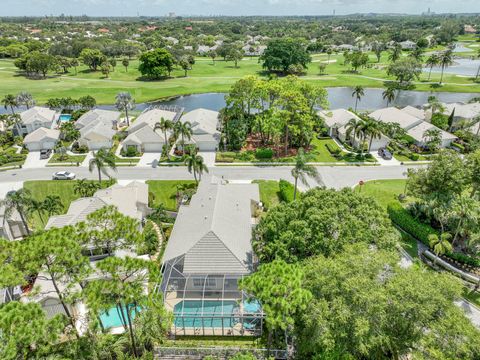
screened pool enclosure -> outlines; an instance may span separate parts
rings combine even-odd
[[[214,274],[206,275],[182,273],[183,259],[175,259],[164,264],[161,288],[164,298],[166,308],[174,313],[174,321],[172,331],[175,335],[206,335],[239,336],[243,335],[254,336],[260,336],[262,330],[264,315],[260,304],[238,288],[238,284],[243,275]]]

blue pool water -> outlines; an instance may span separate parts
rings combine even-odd
[[[105,329],[119,327],[126,325],[124,322],[120,312],[117,307],[113,307],[100,315],[100,319]],[[131,309],[135,306],[132,304],[128,306],[130,310],[130,315],[133,321],[135,317],[136,313],[140,311],[140,306],[135,309]],[[126,310],[127,309],[123,308],[124,317],[127,322],[128,320]]]
[[[71,114],[61,114],[59,118],[59,120],[63,122],[70,121],[71,117],[72,117]]]
[[[234,326],[239,320],[236,314],[239,309],[237,302],[233,301],[219,301],[204,301],[202,306],[202,300],[185,300],[175,305],[174,309],[175,321],[174,319],[175,326],[188,328],[195,327],[216,328],[229,328]],[[261,307],[257,300],[243,303],[244,313],[260,313]],[[254,318],[244,317],[244,326],[247,328],[254,327],[256,322]]]

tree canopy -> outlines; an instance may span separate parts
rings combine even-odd
[[[260,58],[263,67],[269,71],[278,71],[286,73],[291,65],[299,65],[306,69],[307,64],[311,62],[311,58],[307,51],[305,46],[299,41],[289,38],[278,38],[270,41],[267,46],[263,54]]]
[[[158,79],[167,76],[169,76],[173,68],[175,62],[174,58],[171,53],[167,50],[162,48],[158,48],[153,50],[145,52],[141,55],[139,59],[140,61],[139,70],[143,76],[154,79]]]

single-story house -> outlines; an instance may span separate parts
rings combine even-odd
[[[399,43],[402,49],[405,50],[414,50],[417,46],[417,44],[415,42],[408,40]]]
[[[341,142],[345,142],[349,141],[353,147],[358,148],[360,145],[360,139],[352,136],[347,140],[347,124],[352,119],[359,121],[360,119],[356,114],[344,109],[336,109],[331,111],[327,110],[318,111],[318,114],[323,120],[329,131],[329,136],[338,138]],[[376,151],[381,148],[388,146],[390,139],[386,136],[382,134],[380,138],[374,138],[372,141],[370,151]],[[367,138],[367,142],[371,141]]]
[[[172,331],[178,335],[225,335],[230,334],[234,335],[251,334],[261,330],[261,309],[258,303],[251,309],[245,309],[248,305],[247,298],[238,287],[239,280],[253,271],[256,264],[251,241],[256,212],[260,199],[258,184],[232,184],[214,178],[201,180],[196,194],[192,198],[189,204],[180,207],[176,220],[163,257],[163,278],[161,286],[166,307],[173,312],[175,317]],[[202,322],[204,316],[208,320],[213,304],[229,304],[222,313],[216,313],[216,319]],[[198,311],[188,311],[193,305],[192,298],[200,305]],[[249,319],[243,317],[245,312],[249,312]]]
[[[116,133],[117,125],[121,115],[121,113],[117,111],[113,111],[97,109],[89,111],[83,115],[76,121],[75,126],[80,132],[80,138],[78,141],[81,146],[87,146],[89,150],[98,150],[102,148],[111,148],[113,144],[113,137]]]
[[[200,108],[190,111],[182,116],[179,121],[184,122],[190,122],[192,129],[192,135],[191,139],[185,139],[185,144],[191,144],[201,151],[217,151],[221,134],[219,130],[220,125],[219,116],[219,112],[211,110]],[[179,138],[177,142],[177,146],[181,147],[181,138]]]
[[[425,132],[429,130],[436,129],[440,131],[441,135],[441,142],[440,147],[445,148],[451,145],[452,142],[458,138],[455,135],[440,129],[430,123],[424,121],[419,124],[407,130],[407,134],[413,138],[418,146],[426,146],[425,139]]]
[[[137,151],[141,153],[146,152],[161,152],[165,143],[165,137],[162,131],[158,129],[154,130],[155,125],[162,119],[174,121],[178,118],[178,112],[155,108],[144,112],[133,122],[127,130],[128,131],[128,135],[122,143],[123,150],[126,150],[130,147],[135,147]],[[169,137],[171,133],[169,131],[166,136]]]
[[[455,103],[443,104],[445,110],[443,114],[449,116],[454,112],[453,121],[453,127],[463,122],[473,122],[477,121],[475,119],[480,116],[480,102],[476,102],[474,103]],[[469,130],[475,134],[476,134],[476,127],[474,126]]]
[[[369,116],[374,119],[381,122],[386,123],[398,123],[403,130],[408,130],[420,124],[423,120],[419,119],[418,117],[414,116],[407,112],[399,109],[395,107],[390,107],[373,111]]]
[[[41,127],[25,136],[23,142],[26,147],[29,151],[36,151],[49,149],[53,149],[58,141],[60,136],[60,131],[52,129]]]
[[[431,119],[431,112],[432,111],[420,109],[409,105],[401,109],[402,111],[407,113],[421,120],[426,121],[430,121]]]
[[[25,135],[30,133],[42,127],[50,129],[57,123],[59,118],[60,114],[53,110],[43,107],[35,106],[20,113],[20,122],[15,125],[15,132],[19,135]]]

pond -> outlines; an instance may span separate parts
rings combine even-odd
[[[170,100],[158,101],[150,103],[140,103],[136,105],[136,110],[142,111],[152,105],[175,105],[183,107],[187,112],[197,108],[204,108],[217,111],[225,106],[225,93],[204,93],[199,94],[180,96]],[[393,105],[398,106],[408,106],[406,105],[418,106],[427,103],[428,97],[432,95],[437,96],[440,101],[449,103],[452,102],[466,102],[475,97],[480,96],[480,93],[427,92],[417,91],[400,91]],[[330,105],[330,109],[354,107],[355,101],[352,95],[353,89],[346,87],[336,87],[334,88],[327,88]],[[381,97],[384,89],[376,88],[365,89],[365,95],[358,104],[358,110],[375,110],[386,106],[386,101]],[[113,105],[102,105],[98,108],[115,110]],[[0,106],[0,114],[6,112],[4,108]],[[21,108],[16,111],[22,111]]]
[[[480,59],[458,58],[454,60],[454,65],[447,67],[444,71],[444,73],[459,75],[466,76],[475,76],[480,66]],[[433,67],[432,73],[441,73],[441,67]],[[431,70],[425,67],[424,72],[428,72]]]
[[[465,46],[465,44],[460,43],[456,43],[454,48],[453,51],[455,53],[473,52],[473,50],[472,49]]]

